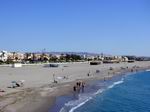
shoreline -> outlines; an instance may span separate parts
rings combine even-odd
[[[150,68],[143,68],[141,69],[140,67],[138,71],[135,71],[131,72],[127,71],[121,72],[118,74],[109,75],[111,76],[106,78],[108,79],[105,80],[107,84],[107,80],[108,82],[111,81],[113,82],[114,79],[118,77],[119,78],[121,78],[129,74],[133,74],[146,71],[146,70]],[[58,98],[63,97],[72,96],[74,94],[78,95],[81,93],[77,93],[73,91],[73,89],[74,88],[69,88],[72,89],[72,91],[66,92],[65,94],[59,95],[55,98],[54,102],[52,102],[52,104],[49,109],[50,110],[52,110],[55,105],[57,108],[56,98],[60,99]],[[87,84],[85,85],[89,85],[87,86],[91,85],[91,83],[99,81],[99,82],[103,81],[102,82],[104,81],[104,77],[102,77],[98,79],[96,78],[81,80],[83,81]],[[98,94],[96,93],[100,90],[96,91],[95,95],[96,94]],[[74,81],[74,85],[77,81],[79,81],[78,79],[75,83]],[[51,112],[51,111],[47,111],[47,112]],[[52,111],[52,112],[56,112],[54,111]],[[61,111],[56,111],[58,112],[59,112]],[[64,101],[63,103],[65,103]]]
[[[111,79],[112,77],[117,76],[121,74],[125,74],[133,72],[133,66],[132,68],[124,69],[117,69],[113,70],[113,72],[109,70],[106,70],[102,76],[103,73],[100,72],[99,74],[96,73],[90,76],[91,77],[84,76],[84,79],[79,79],[77,78],[68,82],[64,82],[56,84],[51,83],[51,84],[44,85],[40,87],[26,88],[18,92],[13,93],[9,93],[0,97],[0,102],[1,100],[0,107],[0,112],[36,112],[48,112],[51,106],[52,107],[55,102],[55,99],[60,96],[69,94],[74,91],[73,90],[72,88],[76,81],[81,80],[85,81],[88,84],[89,81],[99,80],[103,80],[107,77],[108,78],[107,80]],[[148,66],[137,67],[135,68],[134,69],[135,72],[150,69],[149,63]],[[107,73],[109,74],[106,75],[106,72]],[[112,65],[113,67],[113,64]],[[26,108],[27,107],[29,108]]]

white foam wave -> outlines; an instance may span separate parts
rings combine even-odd
[[[66,109],[67,108],[69,108],[70,106],[69,112],[74,112],[76,109],[82,106],[90,100],[96,95],[101,93],[105,90],[103,89],[99,89],[98,91],[94,93],[84,94],[79,94],[79,99],[78,100],[74,100],[70,101],[67,103],[65,105],[60,111],[61,112],[68,112]]]
[[[145,70],[148,72],[150,72],[150,69],[147,69],[149,70]]]
[[[79,99],[78,100],[74,100],[70,101],[67,103],[65,105],[60,111],[61,112],[66,112],[66,108],[70,108],[69,111],[70,112],[72,112],[83,105],[87,102],[93,98],[89,96],[91,95],[79,95]],[[67,110],[67,112],[68,112],[68,111]]]
[[[122,80],[115,82],[111,85],[107,88],[110,89],[117,85],[118,85],[124,82],[124,79],[120,79]]]
[[[69,111],[70,112],[74,112],[76,109],[82,106],[90,100],[94,98],[93,97],[97,95],[98,94],[103,93],[101,92],[105,91],[105,89],[100,89],[96,92],[91,94],[92,93],[86,94],[79,94],[78,98],[79,96],[79,99],[78,100],[74,100],[70,101],[67,103],[65,105],[60,111],[61,112],[68,112],[66,109],[67,107]],[[123,78],[119,81],[115,82],[111,85],[107,88],[109,89],[112,88],[116,85],[118,85],[124,82],[124,78]]]
[[[75,110],[83,105],[91,99],[93,98],[89,97],[88,99],[83,102],[72,108],[69,112],[74,112],[74,110]]]
[[[96,95],[101,93],[105,90],[104,89],[100,89],[95,93],[93,94]]]

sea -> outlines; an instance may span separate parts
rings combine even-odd
[[[126,74],[121,74],[118,76],[113,77],[111,80],[106,80],[108,81],[103,80],[99,81],[93,81],[89,82],[85,89],[81,91],[76,93],[72,93],[68,95],[57,97],[56,100],[55,104],[49,109],[49,112],[150,112],[150,71],[147,70],[142,72]]]

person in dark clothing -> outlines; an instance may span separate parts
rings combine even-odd
[[[76,86],[73,87],[74,92],[78,91],[77,90]]]
[[[79,84],[79,83],[77,82],[76,84],[78,88]]]
[[[81,82],[78,82],[79,87],[81,87]]]
[[[82,92],[84,92],[85,84],[83,81],[81,84]]]
[[[16,87],[20,87],[20,84],[16,82]]]

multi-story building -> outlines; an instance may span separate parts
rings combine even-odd
[[[24,54],[23,53],[11,52],[9,53],[8,54],[8,60],[10,61],[17,62],[21,62],[24,58]]]
[[[6,51],[1,51],[0,54],[0,61],[4,61],[3,62],[7,61],[8,57],[8,52]]]

